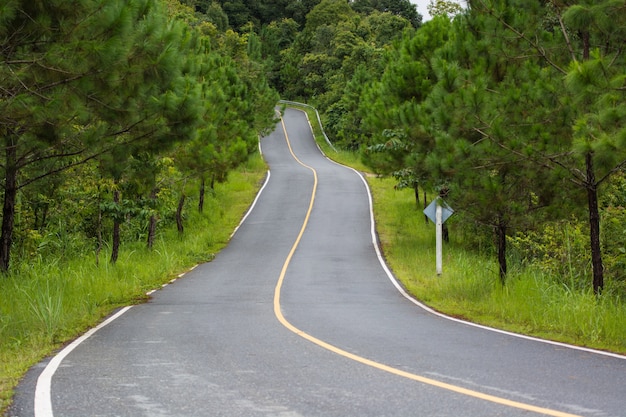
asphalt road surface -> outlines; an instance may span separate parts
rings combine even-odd
[[[373,236],[369,193],[360,174],[324,159],[314,142],[304,113],[288,109],[274,132],[260,141],[271,172],[253,208],[228,245],[212,262],[198,266],[176,282],[153,294],[151,302],[121,311],[118,317],[32,369],[19,387],[10,416],[62,417],[111,416],[274,416],[278,417],[453,416],[626,416],[626,359],[513,336],[450,320],[427,311],[405,297],[392,281],[378,258]]]

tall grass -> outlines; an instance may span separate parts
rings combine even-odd
[[[454,223],[450,227],[451,243],[444,246],[443,275],[437,276],[435,270],[435,232],[433,224],[426,224],[421,210],[417,209],[412,192],[407,190],[394,190],[392,179],[369,178],[369,183],[373,193],[377,228],[385,256],[397,277],[412,295],[438,310],[447,314],[487,325],[548,339],[622,353],[626,353],[626,304],[615,294],[608,292],[598,298],[590,291],[575,290],[538,270],[518,267],[511,270],[504,288],[499,282],[496,260],[466,248],[454,233]]]
[[[175,227],[162,231],[152,250],[147,249],[144,242],[130,243],[122,245],[117,263],[113,266],[107,262],[108,254],[100,254],[100,262],[96,263],[94,254],[70,259],[35,259],[27,264],[17,265],[11,274],[0,278],[0,415],[8,405],[14,386],[28,368],[53,350],[95,324],[118,307],[147,300],[146,292],[160,286],[199,262],[211,260],[215,253],[228,243],[229,237],[254,198],[266,169],[261,157],[256,154],[246,166],[231,174],[227,183],[218,185],[206,200],[203,215],[191,203],[186,209],[186,232],[180,237]]]

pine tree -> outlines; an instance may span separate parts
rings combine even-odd
[[[0,242],[0,270],[8,271],[14,225],[15,203],[18,191],[41,178],[53,175],[115,149],[124,148],[127,155],[138,149],[165,147],[179,139],[186,139],[191,135],[198,119],[194,80],[184,76],[185,33],[182,26],[168,22],[156,0],[135,0],[124,2],[85,0],[35,2],[18,0],[8,0],[0,9],[0,35],[3,47],[0,75],[3,83],[0,93],[0,136],[3,146],[4,201]]]
[[[420,121],[428,116],[423,104],[432,90],[436,79],[436,75],[431,60],[436,51],[446,43],[451,33],[451,21],[446,17],[437,17],[422,26],[414,35],[405,37],[396,52],[388,58],[388,64],[379,80],[364,88],[358,112],[363,118],[363,129],[368,133],[362,136],[369,138],[360,143],[368,146],[364,160],[378,172],[395,176],[398,180],[398,186],[402,188],[406,187],[414,190],[417,204],[419,205],[418,186],[433,185],[438,182],[427,170],[426,159],[434,146],[434,136],[423,128],[425,123]]]
[[[555,2],[524,2],[524,9],[528,20],[539,23],[530,32],[518,21],[512,21],[511,16],[523,6],[507,1],[504,8],[497,8],[497,2],[478,0],[473,3],[473,9],[493,17],[514,39],[525,45],[529,54],[538,58],[546,69],[561,78],[543,86],[544,92],[556,95],[555,103],[565,109],[560,120],[570,124],[568,131],[552,137],[550,152],[528,150],[527,157],[538,165],[566,173],[570,181],[586,192],[594,292],[599,295],[604,285],[604,269],[600,244],[600,218],[598,204],[599,187],[613,174],[626,165],[626,149],[624,139],[624,105],[626,78],[623,73],[626,66],[623,51],[623,42],[626,32],[626,2],[622,0],[604,0],[600,1],[582,0],[569,3]],[[539,36],[529,36],[534,32]]]

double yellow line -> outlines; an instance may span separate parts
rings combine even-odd
[[[402,377],[429,385],[486,401],[523,410],[554,417],[581,417],[576,415],[522,403],[464,388],[400,370],[346,351],[321,340],[299,329],[286,320],[281,310],[281,291],[288,268],[308,224],[314,203],[317,190],[318,178],[316,170],[300,161],[293,151],[284,121],[281,117],[281,123],[289,150],[294,159],[302,166],[312,171],[314,178],[314,182],[309,205],[302,227],[283,265],[274,293],[274,312],[279,322],[290,331],[311,342],[338,355],[371,367]]]

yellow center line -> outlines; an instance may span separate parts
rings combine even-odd
[[[312,210],[317,190],[318,179],[316,170],[300,161],[293,151],[284,121],[281,117],[281,122],[289,150],[294,159],[302,166],[311,170],[314,177],[314,183],[309,206],[301,229],[283,265],[274,293],[274,312],[279,322],[290,331],[307,340],[319,346],[336,354],[360,363],[398,376],[482,400],[544,415],[558,417],[582,417],[576,415],[514,401],[468,389],[411,373],[356,355],[325,342],[299,329],[286,320],[282,312],[280,299],[282,287],[288,267],[306,229]]]

